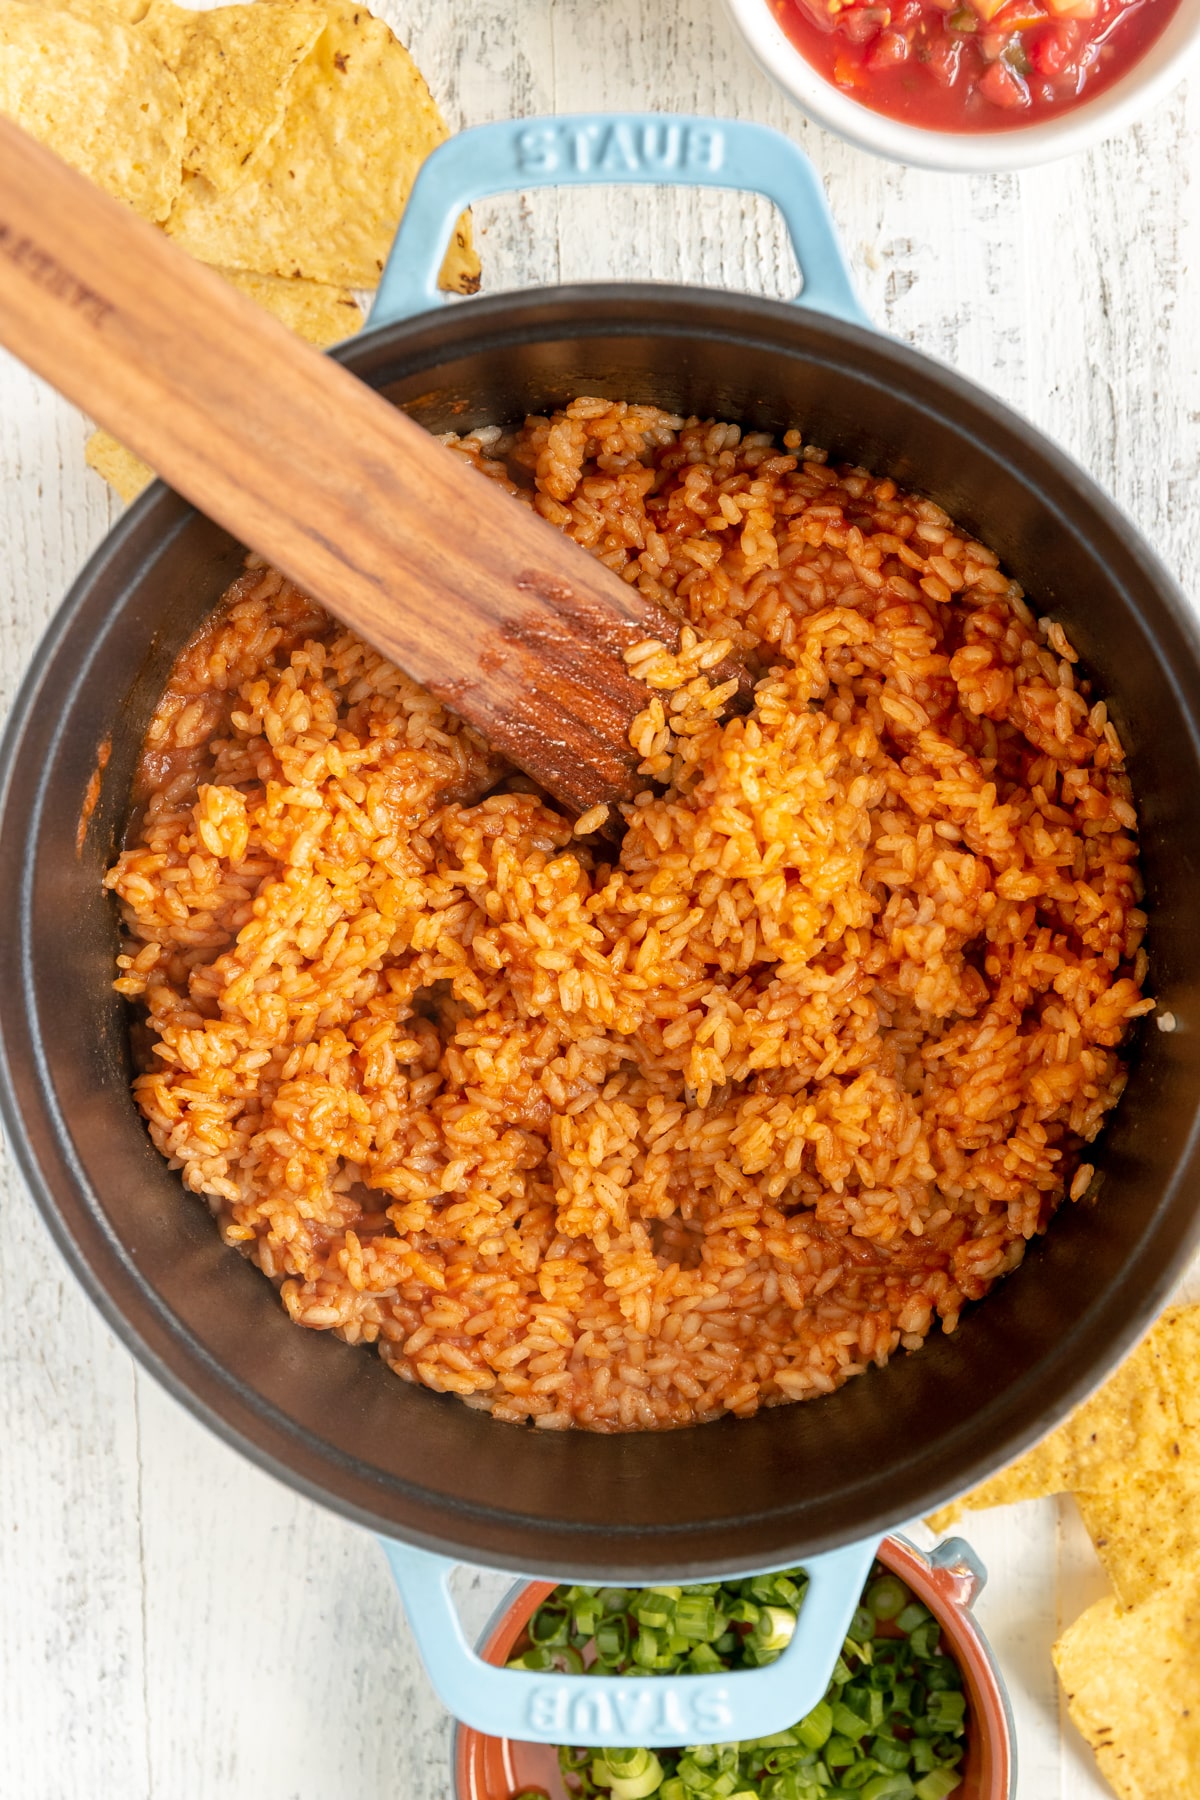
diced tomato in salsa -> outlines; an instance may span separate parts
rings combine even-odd
[[[768,0],[791,40],[820,73],[872,109],[926,128],[949,131],[1005,130],[1051,116],[1106,88],[1140,59],[1168,22],[1180,0],[893,0]]]

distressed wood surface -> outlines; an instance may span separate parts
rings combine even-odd
[[[449,1800],[449,1724],[429,1691],[373,1542],[242,1463],[143,1377],[95,1316],[61,1266],[9,1161],[0,1189],[0,1797],[41,1800]],[[1200,435],[1200,200],[1192,173],[1200,146],[1200,83],[1177,91],[1142,125],[1084,157],[1024,175],[967,178],[902,170],[867,157],[801,121],[742,51],[717,0],[389,0],[379,7],[410,44],[453,123],[602,105],[722,112],[760,118],[793,134],[817,160],[867,308],[878,323],[997,392],[1065,445],[1135,518],[1190,593],[1200,594],[1200,544],[1194,502]],[[584,277],[672,277],[786,295],[795,278],[769,210],[733,197],[611,190],[501,200],[477,210],[488,289]],[[971,1519],[968,1532],[993,1573],[978,1610],[1005,1667],[1018,1725],[1022,1800],[1090,1800],[1107,1792],[1061,1715],[1048,1646],[1104,1584],[1071,1502],[1042,1502]],[[86,422],[12,363],[0,362],[0,703],[6,706],[47,618],[120,507],[82,461]],[[469,1571],[461,1578],[467,1623],[480,1626],[506,1582]]]

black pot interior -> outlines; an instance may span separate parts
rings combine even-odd
[[[929,494],[1000,553],[1039,611],[1061,618],[1108,700],[1128,748],[1142,816],[1154,991],[1181,1023],[1173,1034],[1144,1030],[1127,1092],[1097,1158],[1105,1176],[1099,1202],[1066,1206],[1016,1276],[963,1318],[960,1329],[818,1401],[673,1433],[609,1437],[514,1428],[393,1378],[373,1355],[290,1325],[267,1281],[220,1243],[205,1211],[155,1153],[129,1097],[125,1014],[109,987],[117,938],[115,910],[99,883],[120,836],[138,743],[175,653],[241,565],[236,545],[162,489],[142,501],[89,567],[43,648],[11,727],[0,869],[1,1003],[13,1140],[52,1229],[108,1318],[167,1384],[230,1440],[290,1482],[363,1522],[417,1542],[514,1568],[634,1578],[764,1566],[846,1541],[925,1509],[1021,1450],[1097,1382],[1148,1321],[1197,1235],[1190,1180],[1200,1077],[1200,940],[1192,923],[1200,896],[1200,671],[1180,600],[1144,545],[1081,475],[1017,419],[937,366],[886,340],[770,303],[664,288],[593,288],[483,301],[368,337],[341,353],[350,366],[435,432],[516,418],[592,392],[804,435]],[[81,808],[100,745],[111,736],[111,756],[81,849],[76,844]]]

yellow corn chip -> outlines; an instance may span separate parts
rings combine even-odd
[[[127,24],[137,24],[145,15],[151,0],[45,0],[43,11],[61,10],[103,21],[109,20],[115,17]]]
[[[115,491],[123,502],[128,503],[135,499],[154,478],[154,471],[107,432],[98,429],[89,437],[85,449],[85,460]]]
[[[323,349],[350,336],[360,329],[364,318],[355,297],[346,290],[322,284],[222,269],[224,278],[305,340]],[[105,431],[97,430],[88,441],[85,452],[87,463],[101,475],[126,503],[135,498],[154,477],[154,471]]]
[[[23,0],[4,0],[0,10],[0,110],[101,186],[150,220],[166,221],[180,191],[185,112],[178,84],[148,41],[116,14],[87,6],[69,10]]]
[[[1122,1800],[1178,1800],[1195,1792],[1200,1778],[1200,1588],[1175,1587],[1126,1612],[1113,1597],[1090,1607],[1063,1635],[1054,1648],[1054,1658],[1074,1723],[1095,1752],[1098,1768]]]
[[[326,4],[326,27],[292,79],[284,120],[272,138],[253,153],[237,186],[224,193],[203,176],[188,175],[167,224],[168,232],[189,252],[212,264],[354,287],[377,285],[396,227],[421,162],[449,134],[417,67],[387,26],[360,7]],[[442,283],[468,293],[478,285],[478,267],[465,218],[443,266]],[[264,11],[279,11],[278,0],[260,0]]]
[[[187,122],[183,167],[190,174],[204,177],[218,193],[227,191],[244,179],[251,155],[270,141],[282,123],[295,71],[312,48],[325,25],[324,13],[312,5],[232,5],[209,11],[192,11],[172,4],[170,0],[153,0],[140,28],[179,81]]]
[[[1121,1604],[1135,1606],[1166,1588],[1190,1583],[1200,1589],[1200,1469],[1193,1460],[1177,1473],[1160,1472],[1150,1476],[1135,1476],[1108,1493],[1080,1493],[1075,1496],[1087,1530]]]
[[[926,1522],[935,1533],[942,1534],[955,1526],[967,1510],[979,1510],[1048,1496],[1062,1491],[1058,1483],[1058,1462],[1055,1450],[1049,1439],[1015,1463],[958,1500],[928,1515]]]
[[[364,316],[357,300],[347,289],[318,282],[258,274],[241,270],[222,268],[218,272],[249,298],[271,313],[298,336],[320,348],[326,348],[353,335],[362,327]]]
[[[1183,1460],[1200,1467],[1200,1306],[1168,1309],[1149,1335],[1098,1393],[1081,1407],[1060,1427],[1025,1457],[960,1500],[930,1516],[928,1523],[938,1533],[947,1529],[968,1509],[977,1509],[1069,1491],[1099,1495],[1117,1492],[1133,1473],[1177,1470]]]

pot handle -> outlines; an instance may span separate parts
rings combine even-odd
[[[454,1561],[389,1539],[381,1540],[430,1680],[443,1703],[460,1721],[488,1735],[549,1744],[570,1743],[601,1747],[666,1747],[688,1743],[714,1743],[761,1737],[789,1728],[823,1698],[880,1541],[874,1538],[805,1560],[809,1583],[792,1641],[776,1661],[759,1669],[681,1676],[649,1675],[643,1680],[625,1676],[558,1675],[497,1667],[482,1660],[467,1641],[448,1585]]]
[[[442,257],[459,216],[473,201],[503,193],[551,186],[618,185],[671,185],[716,187],[759,192],[773,202],[783,217],[802,273],[804,287],[794,303],[863,326],[870,326],[854,292],[822,186],[808,157],[785,135],[755,122],[657,113],[616,114],[596,113],[497,122],[463,130],[433,151],[421,168],[399,226],[370,316],[371,326],[385,326],[426,311],[439,303],[437,279]]]
[[[927,1560],[940,1590],[950,1603],[973,1610],[974,1602],[988,1581],[986,1567],[970,1544],[960,1537],[955,1536],[940,1543],[928,1556]]]

